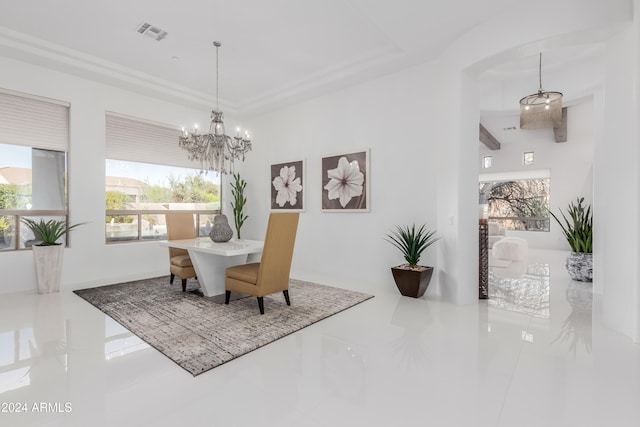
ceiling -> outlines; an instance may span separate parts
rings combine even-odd
[[[521,0],[450,0],[438,3],[415,0],[180,0],[113,0],[98,2],[82,0],[0,0],[0,54],[125,87],[155,94],[171,94],[174,98],[197,105],[211,105],[215,97],[215,40],[220,40],[220,107],[241,113],[263,111],[303,100],[436,58],[465,31],[502,12],[525,2]],[[139,25],[146,22],[167,32],[164,40],[158,41],[136,32]]]
[[[502,63],[478,75],[478,87],[481,101],[480,122],[502,145],[520,144],[525,140],[529,140],[534,136],[543,141],[555,143],[554,130],[550,128],[531,130],[521,130],[519,99],[525,96],[536,93],[539,86],[539,52]],[[594,42],[586,44],[569,46],[554,46],[545,50],[542,55],[542,84],[544,90],[563,92],[562,107],[570,107],[580,104],[592,102],[593,93],[601,84],[604,74],[604,60],[605,48],[603,44]]]

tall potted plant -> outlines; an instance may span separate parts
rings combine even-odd
[[[568,217],[560,210],[563,221],[560,220],[553,212],[549,211],[555,220],[559,225],[572,250],[566,261],[566,268],[571,278],[578,281],[591,282],[593,277],[592,240],[593,226],[591,205],[584,206],[584,197],[580,197],[576,199],[576,203],[572,202],[568,205],[567,213]]]
[[[235,226],[237,233],[237,238],[241,240],[241,228],[248,217],[249,216],[244,214],[243,210],[248,198],[243,194],[247,184],[245,180],[241,178],[239,173],[233,175],[234,181],[231,186],[233,201],[231,205],[233,209]]]
[[[433,272],[433,267],[417,265],[424,250],[440,239],[435,236],[435,231],[426,230],[426,225],[422,225],[417,230],[414,223],[411,227],[407,226],[397,226],[395,230],[386,235],[386,240],[400,250],[407,263],[391,268],[392,273],[398,289],[402,295],[417,298],[422,297],[426,291],[430,282]]]
[[[38,293],[45,293],[58,292],[60,288],[64,247],[58,240],[67,236],[70,231],[83,224],[81,223],[70,225],[65,221],[52,219],[45,222],[42,218],[39,222],[29,218],[21,218],[22,222],[29,227],[34,234],[37,240],[32,246],[32,250],[36,269],[36,276],[38,289]]]

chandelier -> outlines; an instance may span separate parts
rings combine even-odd
[[[542,53],[539,54],[539,89],[537,93],[525,97],[520,100],[520,128],[528,130],[552,127],[556,128],[561,126],[562,118],[562,98],[563,94],[560,92],[547,92],[542,89],[541,70],[541,63]]]
[[[211,113],[211,121],[209,132],[205,134],[200,134],[196,124],[194,132],[189,132],[182,128],[182,134],[179,138],[179,146],[187,151],[189,160],[200,162],[201,169],[215,171],[221,173],[233,173],[234,160],[240,160],[244,162],[246,153],[251,150],[251,142],[248,131],[242,133],[240,128],[236,128],[236,134],[233,138],[226,134],[223,119],[223,112],[219,109],[218,100],[218,51],[221,44],[218,40],[213,43],[216,48],[216,107]]]

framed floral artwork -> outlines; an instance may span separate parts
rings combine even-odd
[[[369,176],[369,150],[332,156],[322,158],[321,168],[322,172],[322,211],[333,212],[368,212],[370,203]]]
[[[271,165],[270,171],[271,173],[271,210],[287,210],[304,211],[304,188],[306,184],[304,176],[304,159],[296,161]]]

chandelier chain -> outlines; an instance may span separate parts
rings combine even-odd
[[[540,51],[539,56],[539,91],[542,92],[542,88],[541,71],[541,62],[542,54]]]
[[[218,42],[213,42],[216,47],[216,110],[220,111],[219,110],[219,55],[219,51],[220,43]]]

